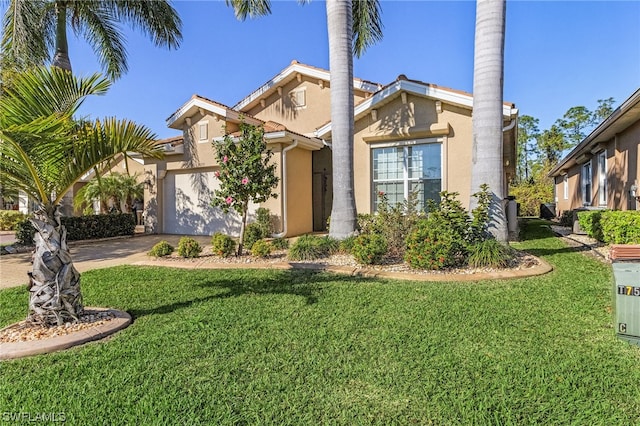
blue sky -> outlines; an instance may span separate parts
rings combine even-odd
[[[184,39],[181,48],[175,51],[156,48],[143,35],[126,30],[130,72],[115,83],[107,95],[88,99],[81,112],[95,117],[114,116],[131,119],[148,126],[161,138],[173,136],[179,133],[166,127],[165,119],[196,93],[231,106],[274,76],[294,59],[307,64],[328,69],[328,56],[325,3],[315,0],[303,6],[294,1],[274,1],[271,16],[239,23],[223,1],[175,1],[175,6],[182,18]],[[614,97],[618,106],[640,86],[640,1],[569,1],[565,2],[547,1],[530,2],[509,0],[507,4],[504,97],[518,106],[521,113],[539,118],[541,130],[547,128],[570,107],[580,105],[595,109],[598,99]],[[409,78],[472,92],[475,1],[403,1],[381,0],[384,40],[354,61],[354,76],[386,85],[402,73]],[[99,67],[89,46],[71,38],[70,53],[74,72],[85,75],[98,71]]]

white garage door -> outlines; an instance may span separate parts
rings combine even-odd
[[[218,181],[215,177],[213,171],[195,173],[191,172],[169,171],[164,178],[163,202],[163,232],[169,234],[192,235],[211,235],[216,232],[222,232],[228,235],[238,236],[240,229],[240,217],[235,213],[224,214],[220,209],[211,206],[211,202],[214,196],[213,191],[218,188]],[[253,210],[251,205],[249,210]]]

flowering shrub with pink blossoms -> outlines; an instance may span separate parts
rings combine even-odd
[[[220,184],[218,189],[214,191],[215,197],[211,204],[226,213],[232,210],[236,211],[242,218],[241,229],[237,253],[241,256],[243,248],[244,231],[246,227],[247,215],[249,203],[262,203],[278,195],[272,190],[279,184],[275,173],[276,165],[270,162],[273,152],[267,149],[267,145],[264,139],[264,129],[260,126],[249,125],[243,121],[240,124],[240,136],[236,137],[227,134],[222,140],[213,142],[219,167],[221,168],[214,173]]]

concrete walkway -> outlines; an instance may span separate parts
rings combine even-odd
[[[69,243],[70,250],[75,267],[79,272],[121,265],[128,265],[149,260],[146,253],[159,241],[166,240],[176,248],[181,235],[141,235],[132,237],[87,242]],[[31,253],[20,253],[0,256],[0,288],[13,287],[26,284],[28,280],[27,272],[31,271]],[[210,245],[211,237],[205,236],[203,237],[193,237],[202,245]]]

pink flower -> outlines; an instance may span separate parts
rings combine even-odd
[[[241,183],[244,185],[246,185],[249,181],[250,180],[246,177],[242,179]]]
[[[225,200],[228,205],[229,205],[233,202],[233,198],[229,196],[230,197],[225,198],[227,199]]]
[[[223,163],[227,163],[228,159],[229,158],[225,155],[223,158]]]
[[[217,171],[214,173],[216,178],[219,178],[220,177],[220,173],[221,172]]]
[[[378,194],[379,196],[383,196],[386,194],[382,191],[379,191]]]

